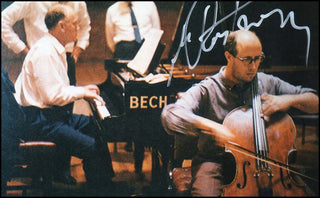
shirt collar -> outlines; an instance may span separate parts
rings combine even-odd
[[[49,33],[47,33],[47,34],[53,45],[55,47],[59,54],[62,54],[66,52],[65,48],[58,40],[58,39]]]
[[[224,76],[224,73],[223,75],[225,68],[226,70],[226,66],[223,66],[222,68],[221,66],[218,76],[223,85],[229,90],[231,90],[234,86],[235,84]]]
[[[222,66],[220,70],[218,76],[222,83],[227,89],[231,91],[232,90],[236,90],[240,91],[246,89],[251,83],[252,82],[241,84],[242,85],[238,84],[235,84],[230,80],[225,77],[223,73],[226,68],[226,66]]]

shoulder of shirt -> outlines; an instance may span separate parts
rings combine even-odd
[[[84,8],[88,7],[87,6],[86,2],[82,1],[70,1],[66,4],[68,5],[74,8],[74,9],[78,9],[79,7]]]
[[[110,11],[117,10],[119,6],[119,2],[116,2],[114,3],[110,6],[109,6],[107,10]]]
[[[273,78],[276,77],[271,74],[268,74],[263,72],[259,72],[257,74],[259,79],[260,78]]]
[[[135,1],[137,2],[133,2],[133,4],[138,5],[144,5],[142,6],[150,5],[154,5],[156,4],[152,1]]]
[[[31,49],[31,51],[34,47],[34,49],[38,49],[40,48],[45,50],[41,50],[37,52],[39,53],[44,54],[51,54],[54,52],[52,51],[57,51],[60,53],[64,52],[65,50],[65,48],[61,45],[57,39],[48,33],[36,42],[35,44]]]

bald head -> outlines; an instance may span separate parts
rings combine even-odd
[[[47,12],[45,19],[45,22],[49,31],[50,34],[57,38],[64,47],[67,43],[76,41],[77,37],[77,32],[78,26],[77,17],[74,10],[70,6],[63,4],[58,4],[54,6]]]
[[[58,4],[53,6],[52,6],[47,13],[45,17],[45,23],[49,31],[50,30],[54,28],[55,28],[59,21],[60,21],[70,16],[70,15],[74,15],[74,10],[69,6],[62,4]]]
[[[229,34],[225,47],[225,53],[224,53],[228,63],[224,73],[226,78],[235,84],[239,84],[252,81],[256,74],[258,70],[260,64],[263,58],[262,46],[260,40],[255,33],[250,31],[244,30],[238,30]]]
[[[254,32],[246,30],[236,30],[238,31],[231,32],[228,36],[227,41],[225,45],[225,51],[227,51],[234,56],[237,56],[238,52],[247,48],[256,48],[254,49],[260,48],[262,51],[262,46],[260,40]]]

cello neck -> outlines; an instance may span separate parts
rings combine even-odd
[[[265,158],[268,158],[268,147],[267,138],[265,130],[265,126],[264,119],[260,116],[261,114],[261,102],[260,95],[258,90],[259,84],[258,77],[256,76],[253,81],[252,86],[252,97],[253,121],[254,129],[255,145],[256,153],[261,156],[265,156]],[[268,168],[268,164],[264,163],[259,160],[257,162],[257,166],[260,167]]]

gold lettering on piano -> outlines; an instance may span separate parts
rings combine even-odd
[[[155,98],[155,100],[159,97],[155,96],[152,96],[149,101],[149,106],[152,108],[157,108],[157,105],[153,105],[153,102],[152,102]]]
[[[147,102],[148,96],[141,96],[141,106],[140,104],[141,108],[141,109],[145,109],[148,107],[146,105],[148,101]]]
[[[138,104],[139,98],[136,96],[130,96],[130,109],[134,109],[139,107],[139,102]]]
[[[165,95],[163,100],[161,95],[159,99],[159,108],[161,108],[166,105],[167,103],[167,95],[166,97]],[[163,103],[163,106],[162,105]]]
[[[141,109],[145,109],[149,108],[154,109],[158,108],[161,109],[166,105],[167,105],[167,96],[140,96],[140,98],[137,96],[130,96],[130,109],[135,109],[139,108]]]

